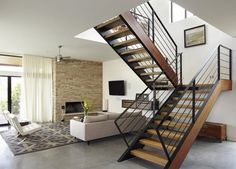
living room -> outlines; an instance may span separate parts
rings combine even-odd
[[[1,33],[0,65],[1,105],[1,112],[7,110],[18,119],[22,127],[32,124],[37,124],[36,128],[25,135],[15,129],[14,117],[6,118],[1,114],[0,121],[1,125],[0,154],[4,162],[0,164],[0,168],[30,168],[37,166],[41,168],[134,168],[156,168],[160,165],[153,164],[139,158],[133,158],[120,163],[116,162],[126,149],[127,138],[132,138],[136,133],[128,129],[128,134],[120,127],[121,123],[130,123],[137,120],[140,125],[143,121],[146,125],[155,108],[139,108],[139,99],[144,96],[147,102],[158,107],[165,103],[161,101],[161,94],[173,90],[173,85],[169,83],[168,89],[161,90],[155,97],[151,88],[147,89],[147,84],[132,67],[110,45],[102,38],[99,26],[106,24],[117,16],[143,3],[139,1],[128,2],[104,1],[96,3],[96,9],[91,6],[91,2],[51,2],[47,4],[30,2],[19,4],[12,2],[5,2],[2,8],[3,24]],[[216,48],[231,52],[232,61],[231,68],[232,91],[222,93],[219,97],[207,119],[207,122],[224,124],[227,128],[224,139],[229,140],[219,143],[211,140],[197,139],[193,145],[181,168],[222,168],[225,158],[222,154],[233,157],[235,153],[236,141],[234,118],[235,118],[233,102],[235,98],[234,81],[234,73],[236,41],[232,32],[226,31],[213,22],[208,23],[199,17],[197,9],[192,9],[192,6],[185,6],[183,2],[179,2],[185,9],[175,3],[163,0],[152,0],[150,3],[161,22],[178,47],[178,54],[182,53],[182,82],[185,86],[190,82],[211,55]],[[203,43],[187,47],[186,35],[196,28],[204,29]],[[229,158],[229,165],[225,168],[235,168],[236,164],[233,159]],[[222,160],[207,160],[210,155]],[[128,27],[118,27],[113,33]],[[105,4],[113,7],[103,10]],[[160,99],[155,105],[153,97]],[[175,17],[175,10],[180,13]],[[98,32],[91,30],[94,26]],[[212,74],[210,80],[216,78]],[[141,126],[133,126],[135,130]],[[170,78],[166,73],[165,78]],[[119,118],[124,117],[124,122]],[[132,104],[136,106],[134,111]]]

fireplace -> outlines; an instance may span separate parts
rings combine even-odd
[[[84,102],[66,102],[65,105],[65,114],[69,114],[78,113],[84,112],[83,111],[82,103]]]

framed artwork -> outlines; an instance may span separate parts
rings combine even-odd
[[[205,25],[201,25],[196,27],[195,27],[184,30],[184,42],[185,48],[201,45],[206,44],[206,30]]]

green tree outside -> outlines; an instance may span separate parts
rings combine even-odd
[[[20,99],[21,87],[19,83],[12,89],[12,113],[17,114],[21,113],[20,112]]]

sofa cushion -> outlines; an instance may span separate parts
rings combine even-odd
[[[142,111],[137,111],[135,112],[130,112],[124,113],[126,114],[122,117],[134,117],[141,116],[142,115]]]
[[[107,115],[109,120],[114,120],[119,117],[121,113],[108,112],[106,113]]]
[[[108,116],[104,114],[104,115],[90,116],[85,116],[84,119],[84,123],[88,123],[95,122],[104,121],[108,119]]]

